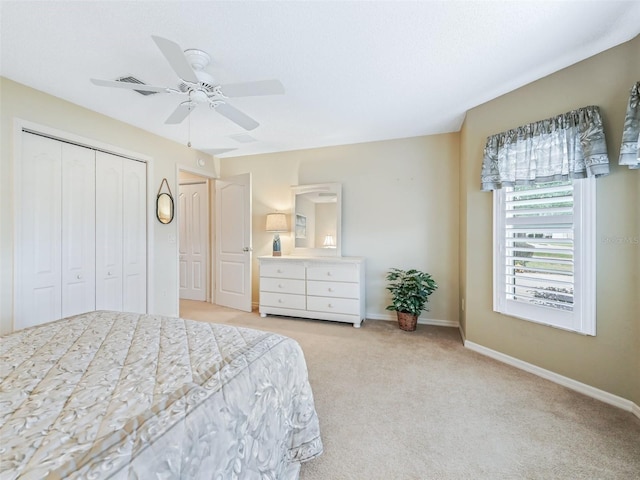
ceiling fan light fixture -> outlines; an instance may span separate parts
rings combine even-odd
[[[197,102],[201,103],[205,103],[209,101],[209,98],[205,92],[201,90],[195,90],[191,93],[190,97],[192,100],[191,104]]]

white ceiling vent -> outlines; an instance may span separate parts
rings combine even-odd
[[[145,83],[138,79],[132,76],[124,76],[117,79],[116,80],[116,81],[146,85]],[[134,90],[134,91],[142,95],[146,96],[155,94],[156,92],[151,91],[139,90]]]
[[[255,142],[258,140],[248,134],[235,134],[233,135],[229,135],[229,139],[230,138],[240,143],[250,143]]]

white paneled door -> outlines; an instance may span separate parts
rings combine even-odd
[[[180,299],[206,301],[207,293],[207,254],[209,241],[208,228],[208,199],[206,183],[180,185],[178,202],[179,214],[179,245]]]
[[[248,173],[216,181],[216,304],[251,312],[251,241],[251,175]]]
[[[62,318],[95,310],[95,152],[85,147],[62,143],[62,237],[61,241],[62,253]]]
[[[146,163],[122,158],[123,166],[123,285],[123,310],[128,312],[145,313],[147,309],[147,239],[146,235],[147,221],[146,196]]]
[[[62,211],[61,195],[62,181],[62,144],[57,141],[36,135],[24,133],[22,137],[22,146],[20,168],[16,171],[17,207],[17,232],[18,264],[16,268],[18,286],[14,323],[14,328],[19,329],[61,318],[62,314],[61,274],[61,233]]]
[[[96,175],[99,180],[96,184],[96,217],[100,219],[96,226],[96,310],[108,310],[123,311],[123,267],[123,179],[122,158],[117,156],[102,152],[96,152]]]
[[[99,151],[96,154],[96,216],[98,220],[96,224],[96,310],[130,311],[140,313],[146,312],[146,201],[146,164]]]

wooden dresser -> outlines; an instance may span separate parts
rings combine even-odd
[[[299,257],[295,256],[279,257],[266,256],[258,258],[260,271],[260,287],[259,312],[263,318],[270,314],[306,318],[319,319],[351,323],[358,329],[365,318],[365,259],[360,257]]]

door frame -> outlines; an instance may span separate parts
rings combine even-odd
[[[212,193],[214,186],[214,180],[220,177],[214,172],[196,167],[192,167],[182,164],[176,164],[174,187],[176,201],[178,200],[180,180],[179,182],[180,172],[190,173],[205,178],[207,183],[207,201],[209,209],[208,224],[208,228],[209,240],[207,250],[206,298],[205,302],[215,304],[215,284],[213,276],[213,265],[215,250],[215,223],[213,220],[215,213],[213,210],[214,206],[214,196]],[[174,207],[177,229],[176,240],[177,244],[175,262],[176,282],[176,304],[178,308],[177,316],[179,316],[180,306],[180,287],[179,242],[179,209],[177,203]]]
[[[146,181],[147,219],[146,226],[147,248],[146,271],[147,293],[146,312],[152,313],[154,302],[154,237],[153,220],[155,216],[155,202],[151,200],[151,196],[153,180],[153,157],[134,151],[65,131],[20,118],[15,117],[13,123],[13,194],[12,198],[13,232],[13,270],[12,275],[13,281],[12,290],[12,332],[16,328],[13,320],[16,316],[16,311],[19,307],[18,290],[18,252],[20,225],[20,218],[18,214],[18,203],[21,193],[21,171],[22,137],[23,131],[48,137],[56,140],[106,152],[133,160],[142,162],[146,164]]]

